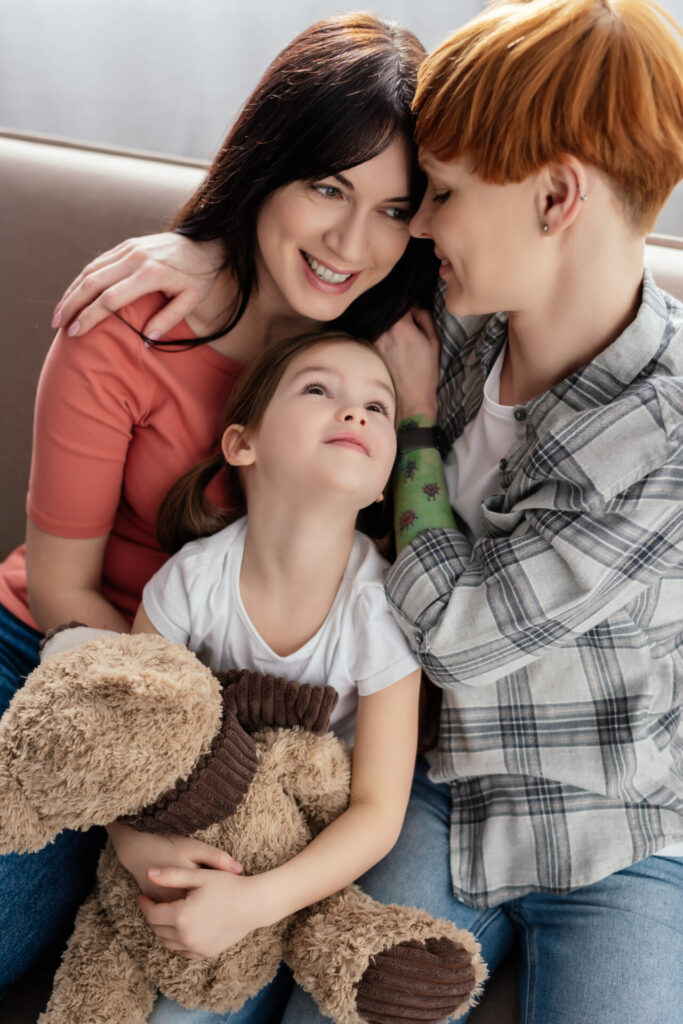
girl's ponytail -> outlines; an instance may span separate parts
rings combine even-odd
[[[245,509],[238,478],[229,471],[233,468],[227,466],[221,452],[204,460],[185,474],[174,484],[165,497],[160,507],[157,519],[157,538],[163,550],[170,554],[174,553],[190,540],[214,534],[245,513]],[[220,470],[230,472],[230,493],[234,503],[230,509],[222,509],[210,502],[206,495],[206,489]]]

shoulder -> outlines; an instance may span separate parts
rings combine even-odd
[[[139,332],[147,321],[165,301],[164,295],[158,294],[145,296],[120,310],[118,314],[112,314],[85,334],[75,339],[70,338],[61,329],[57,334],[46,359],[46,368],[50,372],[73,369],[82,373],[92,371],[104,371],[129,383],[133,374],[136,378],[143,368],[144,341]]]
[[[242,552],[246,527],[246,517],[242,517],[216,533],[188,542],[168,560],[167,565],[171,564],[188,571],[210,575],[223,572],[226,560]]]
[[[385,582],[390,563],[380,554],[370,538],[357,531],[351,556],[344,577],[344,584],[346,591],[346,612],[354,630],[364,633],[375,630],[385,616],[391,619],[391,611],[386,597]]]
[[[375,545],[369,537],[359,531],[355,531],[353,547],[344,575],[344,579],[360,588],[369,585],[376,584],[382,586],[390,563],[380,554]]]

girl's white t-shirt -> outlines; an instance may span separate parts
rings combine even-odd
[[[143,606],[153,626],[170,640],[186,644],[203,662],[216,671],[238,668],[264,672],[310,684],[333,685],[340,697],[331,719],[331,728],[347,742],[353,742],[358,695],[369,695],[393,684],[419,667],[389,608],[384,589],[384,579],[388,563],[380,556],[370,539],[357,531],[349,560],[333,604],[321,628],[300,649],[284,657],[277,655],[260,636],[246,612],[238,589],[247,525],[246,516],[212,536],[188,543],[153,576],[143,590]]]

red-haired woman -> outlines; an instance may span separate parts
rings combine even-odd
[[[402,838],[389,856],[362,881],[375,897],[423,904],[478,934],[486,960],[493,969],[513,943],[521,943],[520,1019],[536,1024],[651,1020],[672,1024],[680,1018],[683,942],[683,746],[681,742],[683,561],[683,310],[643,269],[644,236],[683,171],[683,61],[678,28],[652,0],[524,0],[494,4],[435,51],[422,67],[415,104],[420,159],[430,184],[410,230],[417,239],[432,239],[441,264],[435,328],[424,314],[406,317],[379,342],[398,382],[401,422],[396,483],[398,560],[388,576],[388,595],[423,667],[443,692],[439,748],[418,771]],[[99,283],[109,285],[144,256],[138,247],[104,259],[78,283],[61,312],[68,319]],[[321,1020],[306,997],[296,992],[284,1020],[304,1024]],[[96,302],[81,318],[99,316]]]

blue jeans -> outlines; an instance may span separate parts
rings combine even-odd
[[[71,932],[76,911],[92,888],[98,856],[106,836],[103,829],[94,829],[87,833],[62,832],[53,843],[37,853],[0,855],[0,999],[8,985],[41,961],[53,957],[61,951]],[[38,663],[38,645],[42,635],[19,620],[0,605],[0,714],[6,710],[11,698]]]
[[[679,1024],[683,999],[683,859],[652,857],[594,884],[562,896],[534,893],[486,911],[473,909],[458,901],[451,892],[449,863],[450,787],[431,783],[422,764],[417,767],[409,808],[400,838],[393,850],[360,881],[364,889],[378,900],[422,906],[435,916],[446,917],[475,934],[491,973],[514,943],[521,947],[519,987],[520,997],[519,1024],[651,1024]],[[321,1024],[325,1021],[308,994],[295,987],[281,1024]]]

